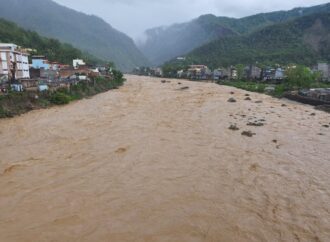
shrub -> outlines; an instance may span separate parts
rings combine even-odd
[[[283,95],[288,89],[284,84],[279,84],[281,85],[277,85],[275,88],[274,96],[278,97],[282,97]]]
[[[63,93],[59,92],[54,93],[51,97],[50,101],[52,101],[50,102],[57,105],[61,105],[68,104],[71,100],[71,98],[67,95]]]

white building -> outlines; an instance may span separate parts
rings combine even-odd
[[[78,66],[83,66],[87,64],[81,59],[74,59],[73,61],[73,65],[74,69],[78,69],[80,67]]]
[[[326,63],[318,63],[317,70],[321,72],[322,76],[322,79],[326,80],[326,79],[330,78],[330,66]]]
[[[0,43],[0,75],[4,75],[9,77],[7,78],[11,78],[11,71],[14,67],[15,62],[16,64],[16,79],[29,79],[30,77],[29,69],[28,54],[20,50],[17,45],[13,44],[8,44]]]

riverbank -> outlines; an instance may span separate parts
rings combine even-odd
[[[330,191],[330,164],[329,160],[330,116],[309,106],[231,87],[214,84],[171,79],[164,83],[156,78],[126,76],[127,81],[121,88],[66,105],[35,111],[10,119],[0,119],[0,241],[69,241],[196,241],[200,242],[223,241],[316,241],[326,242],[330,236]],[[228,102],[232,97],[237,102]]]
[[[89,81],[82,81],[75,85],[71,85],[69,89],[65,88],[62,88],[52,92],[47,91],[43,92],[32,91],[16,92],[11,92],[7,94],[0,95],[0,118],[10,118],[19,115],[23,114],[32,110],[47,108],[56,105],[62,105],[67,104],[73,101],[82,99],[88,97],[117,88],[123,85],[124,81],[122,75],[117,75],[113,78],[105,77],[99,77]]]
[[[280,98],[284,97],[285,93],[291,91],[293,91],[293,89],[289,88],[285,83],[281,84],[274,84],[263,82],[238,80],[235,80],[231,81],[218,81],[217,84],[222,85],[235,87],[241,89],[252,92],[262,93],[270,95],[274,97]],[[315,82],[311,83],[310,89],[311,88],[330,88],[330,83]],[[271,87],[274,89],[270,90],[267,90],[267,87]]]

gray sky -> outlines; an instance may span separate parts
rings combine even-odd
[[[149,28],[173,24],[190,20],[204,14],[212,13],[218,16],[242,17],[262,12],[268,12],[278,10],[288,10],[297,7],[305,7],[329,2],[329,0],[53,0],[61,4],[82,12],[99,16],[109,23],[117,29],[127,34],[136,40],[143,36],[142,33]]]

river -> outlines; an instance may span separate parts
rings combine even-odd
[[[121,88],[61,107],[39,110],[11,119],[0,120],[0,242],[33,241],[168,241],[173,242],[192,241],[330,241],[330,127],[330,115],[314,109],[310,106],[210,83],[204,83],[175,80],[165,83],[156,78],[126,76],[128,82]],[[242,131],[250,131],[251,137],[242,135]],[[226,102],[231,96],[237,102]],[[232,124],[240,130],[228,129]]]

